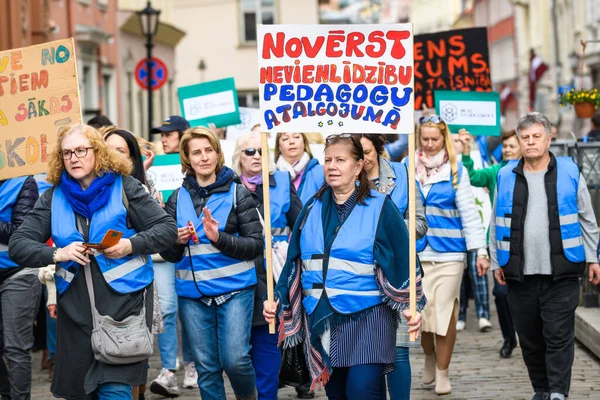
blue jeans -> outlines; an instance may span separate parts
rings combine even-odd
[[[214,302],[208,307],[201,300],[179,297],[180,315],[183,332],[187,332],[192,348],[196,369],[198,373],[198,384],[202,400],[226,400],[223,376],[223,370],[227,374],[234,392],[237,398],[251,398],[255,395],[256,379],[250,356],[250,337],[254,299],[254,288],[244,290],[230,298],[225,304],[218,305]]]
[[[177,318],[178,314],[178,301],[175,289],[175,264],[167,262],[154,262],[155,280],[155,287],[158,292],[160,307],[164,322],[165,331],[158,335],[158,346],[160,354],[162,367],[171,370],[175,370],[178,347]],[[189,342],[187,336],[182,334],[182,345],[183,359],[184,363],[192,362],[193,356],[190,350]]]
[[[103,383],[98,386],[96,393],[99,400],[132,400],[132,387],[126,384],[120,383]]]
[[[333,368],[333,372],[329,381],[325,387],[326,394],[329,400],[380,400],[381,380],[383,376],[384,364],[366,364],[343,368]]]
[[[409,348],[405,347],[396,347],[396,351],[395,370],[387,375],[387,380],[389,395],[391,400],[403,400],[410,399],[411,383],[411,371],[409,355]],[[381,399],[385,399],[385,392],[381,395]]]
[[[250,354],[255,372],[256,376],[256,384],[258,395],[258,400],[276,400],[278,392],[278,378],[281,361],[281,353],[277,346],[278,338],[278,334],[269,334],[269,325],[263,325],[257,326],[251,328],[251,347]]]

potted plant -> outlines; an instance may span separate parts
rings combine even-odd
[[[596,109],[600,107],[600,94],[597,88],[591,89],[579,89],[577,90],[573,89],[563,94],[560,98],[560,106],[571,105],[575,108],[576,113],[579,118],[591,118],[594,114]]]

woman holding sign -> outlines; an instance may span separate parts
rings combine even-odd
[[[131,163],[108,149],[101,135],[90,126],[76,125],[62,128],[58,134],[56,150],[52,154],[49,164],[48,181],[55,186],[44,193],[11,240],[9,252],[12,258],[26,265],[37,267],[56,264],[55,281],[58,293],[57,310],[57,344],[53,380],[51,391],[56,397],[74,399],[132,399],[131,388],[144,382],[147,371],[147,360],[153,350],[150,329],[152,319],[153,269],[148,254],[164,250],[169,242],[176,241],[176,227],[174,222],[146,192],[139,181],[131,177]],[[97,243],[107,243],[105,234],[112,229],[123,236],[108,248]],[[92,346],[107,338],[122,344],[114,346]],[[122,340],[121,331],[136,339],[129,346]],[[119,326],[110,332],[102,329],[91,331],[100,323],[104,326]],[[57,247],[49,247],[46,243],[51,237]]]
[[[283,133],[279,132],[276,137],[275,148],[275,159],[277,170],[289,172],[293,183],[303,204],[305,204],[320,188],[324,181],[323,169],[316,158],[314,158],[311,152],[307,136],[303,133]]]
[[[262,304],[267,292],[266,272],[264,257],[262,254],[254,261],[257,275],[257,285],[255,291],[255,302],[251,334],[251,357],[255,369],[258,395],[258,400],[277,399],[278,385],[278,377],[281,360],[281,355],[277,345],[277,335],[269,334],[269,329],[262,315]],[[274,263],[282,267],[287,251],[287,241],[296,220],[302,209],[302,204],[291,181],[289,173],[281,171],[274,171],[274,164],[269,156],[270,172],[269,182],[271,213],[271,231],[274,242]],[[248,133],[238,137],[232,161],[234,171],[239,175],[243,184],[252,194],[258,204],[259,212],[264,215],[263,189],[260,133]],[[274,272],[275,280],[278,276],[277,270]]]
[[[435,390],[437,394],[447,394],[451,392],[448,370],[455,342],[459,295],[467,251],[477,252],[477,267],[479,275],[484,275],[489,267],[484,230],[480,218],[477,213],[468,173],[461,163],[457,163],[450,133],[447,125],[437,114],[420,117],[417,129],[417,142],[420,146],[415,155],[416,176],[420,183],[423,192],[428,228],[426,236],[417,241],[417,249],[423,270],[423,288],[428,300],[428,306],[423,313],[423,336],[421,342],[425,355],[424,384],[436,383]]]
[[[408,233],[401,214],[390,198],[372,189],[364,167],[364,152],[358,138],[349,134],[329,136],[326,142],[324,171],[326,181],[310,203],[306,204],[292,233],[287,259],[275,292],[276,304],[264,303],[264,316],[268,322],[277,316],[277,308],[281,302],[284,343],[286,347],[308,340],[306,357],[313,387],[319,383],[324,384],[328,397],[335,399],[379,399],[381,378],[394,369],[397,311],[401,311],[409,321],[410,331],[418,333],[420,326],[420,314],[411,319],[409,312],[409,274]],[[425,304],[425,299],[418,290],[417,305],[420,310]]]
[[[224,157],[219,140],[212,131],[205,128],[191,128],[186,131],[180,142],[181,163],[186,176],[182,186],[171,195],[166,205],[166,211],[176,220],[179,229],[177,243],[166,251],[160,253],[163,258],[175,264],[176,273],[175,286],[179,301],[182,334],[188,337],[198,374],[198,385],[202,399],[226,399],[222,372],[226,371],[237,398],[250,399],[255,397],[256,379],[250,356],[250,337],[254,299],[254,287],[257,283],[254,260],[263,253],[264,242],[255,200],[233,171],[224,165]]]

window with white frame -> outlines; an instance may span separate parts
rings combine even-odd
[[[240,0],[240,9],[241,13],[240,20],[240,35],[241,43],[255,43],[257,38],[257,24],[275,24],[275,19],[276,9],[275,0]]]

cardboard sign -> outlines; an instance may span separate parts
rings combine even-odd
[[[207,127],[212,123],[218,128],[239,124],[240,120],[238,100],[234,79],[232,78],[228,78],[189,86],[178,88],[178,94],[183,117],[188,120],[192,127],[199,126]]]
[[[499,93],[495,92],[467,92],[435,91],[435,105],[439,115],[443,118],[453,133],[457,133],[459,129],[463,128],[467,130],[473,135],[498,136],[501,134],[501,128],[500,121],[501,117]]]
[[[418,35],[415,36],[415,47],[414,51],[415,63],[415,109],[421,109],[424,103],[427,107],[432,108],[434,103],[433,94],[434,90],[469,91],[492,91],[487,35],[487,28],[472,28]]]
[[[58,131],[61,126],[82,123],[73,39],[66,39],[48,43],[0,52],[0,180],[27,175],[34,175],[46,171],[48,159],[56,144]]]
[[[259,88],[262,131],[269,132],[373,133],[412,133],[414,128],[413,63],[413,37],[411,24],[396,24],[392,25],[258,25]]]

